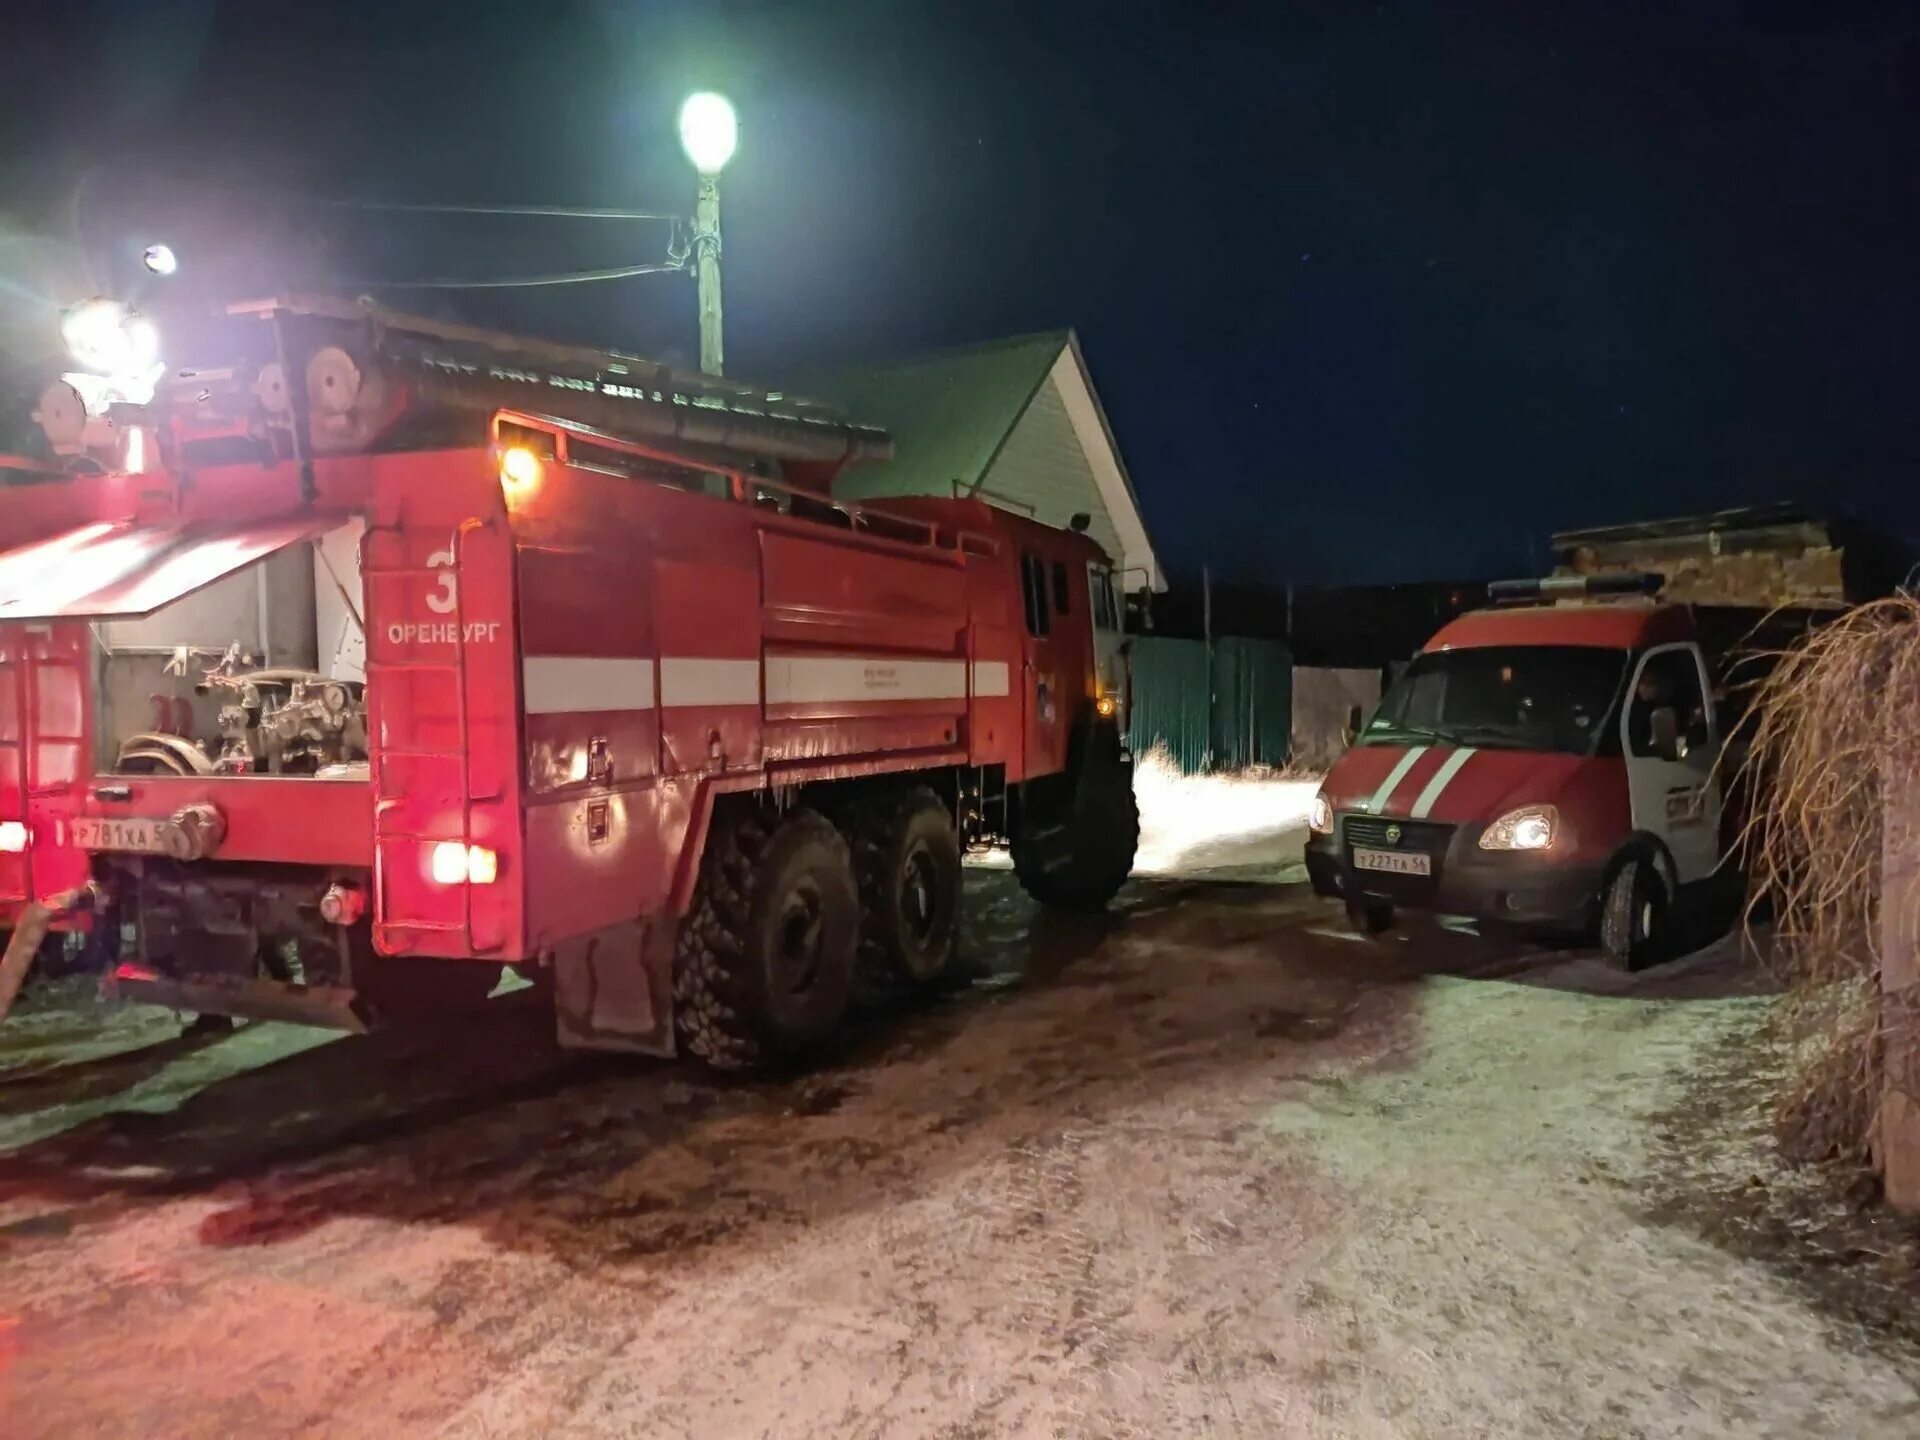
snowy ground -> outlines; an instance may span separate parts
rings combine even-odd
[[[855,1032],[833,1065],[778,1085],[718,1085],[685,1068],[553,1053],[524,995],[503,997],[467,1044],[335,1039],[271,1025],[190,1041],[154,1011],[100,1012],[68,989],[40,993],[0,1039],[0,1435],[508,1437],[1175,1436],[1912,1436],[1920,1433],[1920,1293],[1895,1274],[1870,1325],[1784,1248],[1721,1225],[1730,1188],[1764,1195],[1774,1184],[1751,1106],[1728,1104],[1727,1058],[1766,1002],[1734,944],[1631,980],[1579,955],[1529,954],[1454,932],[1423,931],[1376,950],[1296,885],[1301,787],[1146,780],[1146,869],[1114,918],[1087,921],[1035,912],[1002,871],[971,876],[968,946],[993,977],[925,1014]]]

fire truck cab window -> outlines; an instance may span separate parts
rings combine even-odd
[[[1113,587],[1112,571],[1105,567],[1089,565],[1088,569],[1093,623],[1096,629],[1116,632],[1122,629],[1118,607]]]
[[[1044,637],[1050,633],[1050,613],[1047,591],[1047,580],[1045,562],[1031,552],[1024,552],[1021,564],[1022,586],[1028,632],[1035,637]]]
[[[1052,566],[1053,601],[1055,614],[1066,616],[1070,610],[1069,597],[1070,591],[1067,566],[1062,562],[1055,561]]]

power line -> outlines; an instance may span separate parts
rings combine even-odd
[[[368,289],[487,289],[530,288],[616,280],[647,274],[677,272],[686,269],[683,263],[669,261],[604,269],[529,276],[486,279],[432,278],[413,280],[361,280],[340,282],[349,288]]]
[[[683,222],[687,217],[669,213],[607,208],[525,205],[482,205],[405,202],[362,198],[328,198],[287,196],[283,200],[316,208],[333,208],[412,213],[542,217],[603,220]]]

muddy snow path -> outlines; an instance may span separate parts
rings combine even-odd
[[[1295,887],[1246,880],[1286,866],[1250,831],[1228,873],[1136,881],[1119,916],[1093,922],[1036,913],[1002,873],[970,878],[968,946],[992,977],[923,1014],[856,1032],[832,1065],[782,1084],[720,1086],[685,1068],[556,1055],[512,996],[456,1052],[263,1027],[183,1042],[149,1011],[106,1017],[55,997],[0,1043],[0,1435],[495,1437],[1877,1435],[1920,1434],[1916,1357],[1825,1312],[1795,1280],[1650,1215],[1651,1117],[1685,1102],[1701,1053],[1754,1024],[1762,1003],[1731,947],[1631,981],[1580,958],[1521,955],[1441,932],[1376,950],[1345,938],[1335,915]]]

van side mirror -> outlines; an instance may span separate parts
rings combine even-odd
[[[1349,709],[1343,729],[1343,743],[1348,746],[1352,745],[1360,732],[1364,719],[1364,708],[1356,703]]]
[[[1659,706],[1649,714],[1649,727],[1654,753],[1663,760],[1678,761],[1685,758],[1687,747],[1681,734],[1677,712],[1672,706]]]

